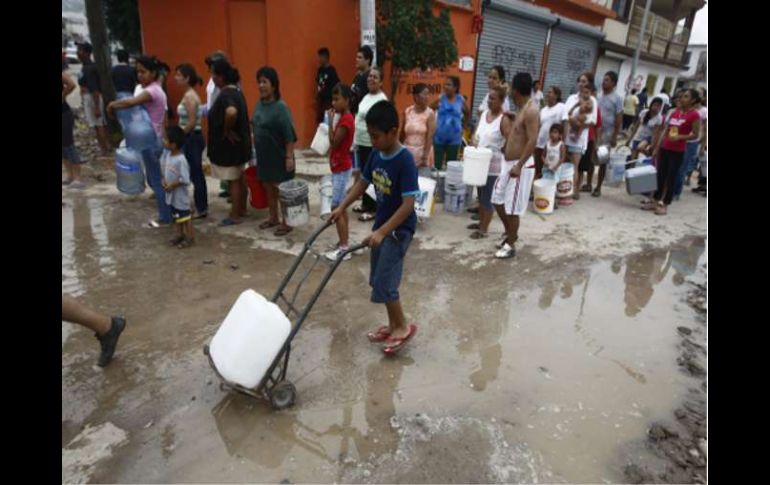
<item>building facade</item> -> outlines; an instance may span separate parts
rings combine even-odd
[[[251,113],[259,97],[255,73],[262,65],[272,65],[279,73],[282,97],[290,108],[301,147],[308,147],[316,130],[315,113],[315,78],[318,65],[316,52],[321,47],[327,47],[331,53],[331,60],[342,82],[350,84],[354,78],[356,52],[360,44],[360,4],[357,0],[138,0],[142,34],[143,52],[157,56],[172,67],[184,62],[192,63],[205,80],[209,78],[204,59],[209,53],[219,49],[226,52],[242,77],[242,88]],[[460,57],[475,58],[477,34],[473,30],[473,18],[480,10],[481,0],[446,0],[434,2],[436,10],[449,7]],[[400,113],[413,102],[408,89],[417,82],[424,82],[439,92],[447,75],[455,74],[461,77],[461,91],[469,100],[472,94],[473,71],[463,70],[457,65],[448,69],[425,72],[411,72],[401,76],[394,98]],[[183,94],[171,81],[167,86],[172,103],[177,103]],[[389,69],[386,63],[383,90],[391,98]],[[206,94],[201,86],[199,93],[203,98]]]
[[[687,68],[680,72],[680,76],[677,87],[686,88],[692,87],[695,88],[708,88],[707,79],[707,64],[708,50],[706,44],[692,44],[687,47],[687,52],[685,55],[685,63]]]

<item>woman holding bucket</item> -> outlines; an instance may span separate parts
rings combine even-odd
[[[278,74],[272,67],[264,66],[258,70],[256,75],[261,98],[255,107],[252,123],[259,176],[268,195],[269,219],[261,224],[259,229],[277,228],[274,233],[277,236],[283,236],[292,231],[292,227],[288,226],[279,206],[279,184],[294,178],[295,173],[294,144],[297,139],[289,109],[281,98]]]
[[[407,108],[404,113],[404,120],[401,126],[400,140],[412,154],[418,167],[433,166],[433,137],[436,125],[436,119],[434,111],[428,106],[429,92],[428,86],[423,83],[419,83],[414,86],[412,93],[415,104]]]
[[[480,239],[488,237],[488,230],[494,212],[491,200],[493,190],[500,171],[502,156],[502,149],[505,144],[510,128],[510,119],[503,112],[504,101],[507,96],[507,87],[498,85],[490,90],[488,98],[488,110],[484,111],[479,120],[473,139],[474,145],[479,148],[489,148],[493,154],[490,164],[486,186],[479,187],[479,213],[480,219],[479,223],[473,223],[467,227],[475,231],[469,236],[473,239]]]

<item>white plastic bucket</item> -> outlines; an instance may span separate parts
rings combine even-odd
[[[301,226],[309,222],[309,210],[308,187],[307,183],[301,180],[292,179],[284,182],[279,185],[279,197],[281,204],[281,209],[287,225],[293,227]]]
[[[333,189],[332,175],[324,175],[320,182],[320,216],[323,220],[330,214],[332,209]]]
[[[420,193],[417,197],[416,195],[415,208],[416,215],[421,218],[429,218],[433,212],[434,206],[434,195],[437,185],[436,180],[426,177],[418,177],[418,184]]]
[[[557,185],[554,180],[544,179],[540,179],[535,181],[533,186],[534,194],[533,208],[536,213],[541,214],[550,214],[553,212]]]
[[[623,181],[626,168],[626,153],[613,153],[610,157],[609,165],[607,171],[607,175],[606,184],[613,186],[619,186]]]
[[[574,174],[575,167],[573,163],[563,163],[560,168],[557,178],[556,197],[559,198],[567,198],[573,196]]]
[[[320,155],[325,156],[328,152],[330,147],[329,136],[329,128],[327,124],[322,123],[319,124],[316,132],[311,144],[311,149]]]
[[[467,185],[478,186],[486,186],[489,167],[492,157],[492,150],[485,148],[465,147],[463,154],[463,183]]]

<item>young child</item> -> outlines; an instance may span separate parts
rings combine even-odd
[[[567,153],[566,147],[562,140],[563,132],[563,128],[560,124],[554,123],[549,130],[549,140],[546,146],[544,155],[545,165],[543,169],[543,178],[555,179],[562,164],[566,161]]]
[[[191,183],[189,165],[182,151],[185,139],[184,131],[178,125],[166,128],[163,144],[167,150],[164,154],[162,162],[164,176],[161,184],[166,192],[166,203],[170,206],[175,222],[177,237],[171,240],[170,244],[181,249],[191,246],[194,242],[194,236],[191,218],[189,187]]]
[[[333,125],[329,130],[329,138],[331,147],[329,161],[332,174],[333,191],[332,200],[332,209],[337,208],[345,198],[347,185],[352,175],[352,158],[350,149],[353,141],[355,126],[355,120],[349,109],[352,92],[349,86],[339,83],[332,88],[332,108],[328,112],[328,118]],[[334,261],[348,249],[348,220],[347,213],[343,212],[335,222],[339,239],[338,247],[325,255],[327,259]],[[351,253],[346,253],[342,260],[347,260],[351,259]],[[335,120],[335,112],[340,120],[335,125],[332,120]]]
[[[365,119],[374,150],[370,156],[362,177],[353,187],[341,205],[334,210],[330,216],[332,221],[340,219],[348,207],[362,195],[371,182],[375,185],[377,200],[377,210],[372,234],[365,238],[363,242],[371,247],[370,280],[372,302],[386,304],[389,324],[369,333],[368,337],[371,342],[385,342],[382,350],[387,355],[395,355],[415,334],[418,328],[413,324],[407,325],[399,298],[399,289],[403,268],[403,261],[415,231],[417,219],[414,209],[415,198],[419,193],[417,168],[412,155],[398,140],[399,118],[395,105],[387,101],[380,101],[372,106]]]
[[[579,145],[581,137],[587,126],[580,129],[578,123],[584,124],[593,111],[593,103],[591,99],[592,89],[592,85],[588,84],[582,87],[580,94],[580,99],[569,112],[570,125],[568,143],[572,145]]]

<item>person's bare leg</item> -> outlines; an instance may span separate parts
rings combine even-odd
[[[479,206],[479,214],[480,218],[479,225],[479,231],[485,234],[487,233],[492,219],[493,212],[482,206]]]
[[[232,200],[231,205],[230,217],[232,220],[237,222],[240,221],[242,211],[240,206],[242,197],[242,186],[240,178],[235,180],[230,181],[229,185],[230,195]]]
[[[268,222],[272,224],[279,224],[278,211],[278,206],[277,193],[274,193],[274,185],[270,182],[262,182],[264,188],[267,194],[269,214],[269,218]]]
[[[573,185],[573,196],[572,196],[575,200],[579,199],[579,193],[582,181],[582,173],[579,168],[580,160],[582,156],[580,153],[574,153],[570,155],[574,168]]]
[[[194,235],[194,228],[191,220],[187,220],[183,225],[183,232],[186,238],[190,241],[194,241],[195,236]]]
[[[599,191],[600,192],[602,185],[606,175],[607,164],[603,164],[599,166],[597,186],[594,191],[595,192]]]
[[[74,164],[67,160],[64,160],[66,171],[67,169],[67,179],[70,183],[71,182],[75,180],[74,171]]]
[[[348,219],[347,212],[343,212],[343,213],[336,223],[336,227],[338,235],[339,241],[339,245],[344,247],[348,246],[349,231],[348,227]]]
[[[279,229],[290,229],[290,226],[287,225],[281,208],[279,184],[276,183],[274,186],[274,191],[275,195],[277,216],[280,224]]]
[[[102,151],[102,155],[107,155],[110,153],[111,147],[108,136],[106,126],[97,126],[96,129],[97,137],[100,147]]]
[[[62,320],[84,326],[95,332],[97,335],[102,336],[108,332],[112,324],[111,316],[101,314],[84,305],[74,298],[68,295],[62,295]]]
[[[390,301],[385,303],[388,314],[389,324],[392,337],[403,337],[407,335],[408,331],[406,323],[406,318],[403,312],[400,300],[396,300],[394,301]]]
[[[520,220],[519,216],[514,215],[512,216],[506,216],[507,224],[506,223],[507,241],[512,248],[516,242],[518,238],[518,232]]]
[[[509,222],[507,214],[505,213],[505,209],[503,205],[496,205],[494,206],[496,210],[496,211],[502,222],[505,228],[506,238],[510,232],[509,229]]]

